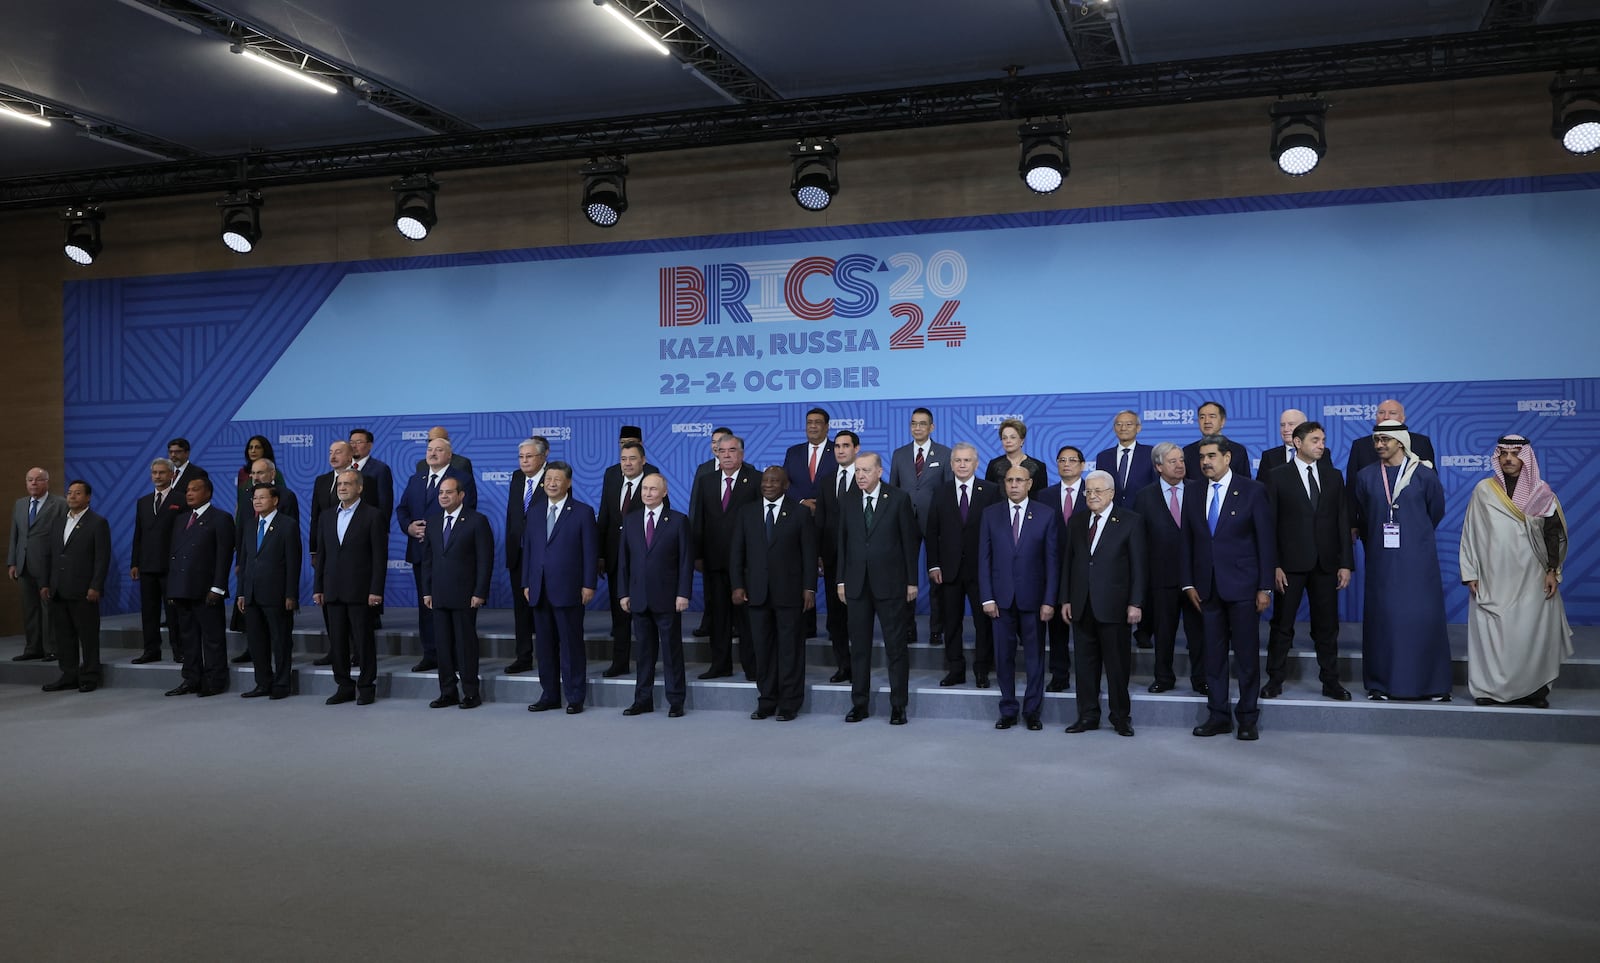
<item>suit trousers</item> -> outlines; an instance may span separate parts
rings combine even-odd
[[[49,624],[55,637],[51,647],[57,654],[62,681],[99,684],[101,675],[100,650],[100,629],[101,615],[99,602],[85,599],[63,599],[52,597],[49,603]]]
[[[290,691],[293,613],[283,608],[282,604],[275,606],[263,606],[247,602],[244,614],[249,653],[254,666],[255,687],[265,688],[274,693],[287,695]]]
[[[182,679],[187,683],[207,691],[226,692],[229,680],[225,642],[226,610],[222,597],[212,594],[208,599],[172,599],[178,618],[177,626],[183,647]]]
[[[826,628],[833,650],[836,667],[839,671],[846,671],[851,665],[850,653],[848,605],[837,596],[836,563],[830,563],[824,560],[823,592],[818,595],[818,601],[826,606]]]
[[[583,706],[586,697],[587,658],[583,635],[584,606],[553,606],[543,594],[540,601],[532,607],[536,630],[536,654],[539,678],[542,691],[540,702],[547,705],[560,705],[563,700],[569,705]]]
[[[424,595],[421,570],[420,565],[412,567],[417,600],[419,633],[424,661],[437,661],[437,646],[434,622],[431,616],[431,611],[421,602]]]
[[[967,666],[963,649],[963,632],[964,610],[970,605],[974,634],[972,667],[977,676],[986,676],[993,672],[995,657],[993,630],[993,621],[983,612],[978,579],[972,578],[967,580],[947,580],[941,584],[933,586],[933,596],[938,601],[942,622],[941,631],[945,653],[944,666],[947,673],[965,673]]]
[[[1129,693],[1132,654],[1131,647],[1132,631],[1125,618],[1119,622],[1098,620],[1090,605],[1086,605],[1087,612],[1075,614],[1074,625],[1077,642],[1075,650],[1077,673],[1077,716],[1079,720],[1098,722],[1100,715],[1099,692],[1102,671],[1105,679],[1109,715],[1113,724],[1131,722],[1131,705]]]
[[[631,631],[632,623],[632,616],[620,607],[620,598],[623,593],[619,585],[617,571],[613,569],[607,573],[607,583],[609,591],[609,605],[611,618],[612,666],[626,670],[629,664],[633,643]]]
[[[1286,592],[1275,594],[1267,651],[1266,674],[1270,681],[1283,682],[1287,671],[1287,658],[1295,633],[1295,620],[1303,594],[1309,596],[1310,632],[1319,666],[1319,677],[1323,684],[1338,684],[1337,645],[1339,626],[1337,611],[1337,577],[1335,573],[1314,571],[1301,573],[1286,572]]]
[[[479,674],[480,646],[476,626],[478,609],[472,607],[447,609],[436,606],[431,611],[434,627],[438,666],[437,670],[441,696],[457,694],[458,677],[462,694],[470,698],[480,697],[480,678]]]
[[[758,711],[797,713],[803,703],[805,678],[804,656],[805,644],[804,607],[749,604],[747,608],[750,631],[748,636],[754,656],[758,691]]]
[[[1041,623],[1041,641],[1048,641],[1048,669],[1052,680],[1060,679],[1064,684],[1070,680],[1073,662],[1072,651],[1070,647],[1071,627],[1058,617]]]
[[[1259,617],[1253,600],[1229,602],[1218,599],[1214,593],[1201,604],[1205,635],[1204,660],[1209,688],[1210,722],[1232,722],[1235,718],[1240,725],[1255,725],[1259,717],[1260,661]],[[1228,659],[1231,649],[1239,687],[1239,697],[1230,714]]]
[[[375,630],[376,608],[363,604],[329,602],[323,606],[330,639],[331,668],[338,687],[342,691],[354,687],[367,694],[374,693],[377,669]],[[352,646],[356,651],[360,666],[360,675],[353,684],[350,674]]]
[[[49,628],[49,606],[40,596],[40,585],[36,578],[19,571],[17,581],[20,588],[25,640],[24,655],[41,656],[52,651],[54,640]]]
[[[670,707],[683,707],[686,694],[686,679],[682,635],[682,615],[676,611],[663,612],[647,611],[633,613],[633,634],[637,640],[637,670],[635,691],[633,701],[634,705],[654,707],[653,691],[658,651],[662,666],[666,701]]]
[[[755,677],[755,666],[750,640],[747,607],[733,604],[731,581],[728,571],[705,571],[702,576],[710,631],[709,637],[711,657],[710,671],[721,674],[732,672],[733,633],[737,629],[740,639],[739,656],[742,669],[747,677]]]
[[[531,609],[519,586],[520,572],[510,572],[510,580],[512,584],[514,640],[514,661],[531,663],[534,657],[533,640],[534,622]]]
[[[886,667],[891,690],[890,699],[892,709],[904,709],[908,703],[909,679],[909,661],[904,624],[906,607],[903,595],[897,598],[877,598],[867,595],[848,599],[851,662],[852,706],[865,711],[869,707],[874,621],[880,628],[884,642]]]
[[[176,621],[170,602],[165,599],[166,573],[152,573],[141,570],[138,582],[143,646],[143,655],[159,658],[162,650],[161,624],[164,615],[168,626],[168,640],[175,661],[181,661],[181,650],[173,627]]]
[[[993,620],[995,667],[1000,693],[999,712],[1002,717],[1016,718],[1019,706],[1016,696],[1016,651],[1019,640],[1023,648],[1025,669],[1025,688],[1021,708],[1023,715],[1036,716],[1041,712],[1044,690],[1044,661],[1042,625],[1037,608],[1021,609],[1012,606],[999,608],[999,617]]]
[[[1154,648],[1154,681],[1167,685],[1176,685],[1174,663],[1177,632],[1181,621],[1184,632],[1189,662],[1189,674],[1192,687],[1198,691],[1206,680],[1204,657],[1205,632],[1202,618],[1179,588],[1154,587],[1150,590],[1142,624],[1153,624]]]

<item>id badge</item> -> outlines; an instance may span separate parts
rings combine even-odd
[[[1382,527],[1383,544],[1383,548],[1388,549],[1396,549],[1400,548],[1400,528],[1398,523],[1384,523]]]

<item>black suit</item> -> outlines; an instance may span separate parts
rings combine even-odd
[[[978,546],[983,510],[1003,499],[1002,487],[973,476],[968,483],[968,503],[964,519],[960,503],[960,481],[947,481],[934,493],[930,504],[925,535],[928,570],[939,569],[941,582],[932,586],[933,593],[939,596],[946,672],[964,677],[966,669],[962,635],[964,606],[970,606],[974,631],[973,671],[980,678],[988,676],[994,667],[993,621],[982,610],[983,599],[979,595]]]
[[[860,490],[842,499],[837,571],[849,605],[852,696],[853,708],[865,712],[868,708],[875,617],[881,629],[891,692],[891,710],[904,710],[908,704],[909,668],[905,626],[907,589],[918,585],[919,538],[915,507],[907,494],[879,481],[872,524],[868,526],[864,512],[865,496]]]
[[[632,616],[621,609],[619,602],[624,593],[619,589],[618,564],[624,515],[643,508],[638,486],[647,475],[660,473],[658,468],[646,462],[640,474],[630,480],[625,478],[619,466],[613,465],[606,470],[597,518],[601,539],[602,565],[607,578],[613,647],[611,668],[627,672],[632,645],[631,626]],[[623,504],[626,485],[631,486],[625,509]]]
[[[736,474],[726,511],[721,504],[725,488],[724,475],[720,470],[701,480],[696,489],[697,502],[692,519],[696,559],[702,563],[705,602],[710,628],[711,663],[708,672],[714,675],[732,674],[732,633],[736,626],[742,642],[739,653],[741,666],[747,678],[755,679],[755,667],[745,607],[732,605],[729,569],[732,538],[739,510],[759,498],[760,473],[748,465],[742,465]]]
[[[200,692],[225,692],[229,684],[224,637],[226,617],[223,604],[228,594],[230,570],[234,557],[234,519],[211,503],[197,518],[193,510],[174,520],[166,590],[178,617],[177,634],[183,649],[183,681]]]
[[[330,471],[316,477],[310,495],[309,543],[308,550],[313,557],[320,553],[321,518],[324,512],[338,505],[335,487],[337,472]],[[393,495],[392,483],[386,487],[374,483],[374,478],[363,473],[363,486],[360,496],[361,501],[379,510],[387,526],[388,519],[392,517]],[[389,495],[383,495],[386,489]]]
[[[1135,442],[1130,449],[1126,477],[1120,469],[1122,443],[1118,443],[1098,453],[1093,464],[1094,469],[1107,471],[1113,475],[1115,488],[1114,507],[1131,509],[1132,500],[1139,490],[1157,479],[1152,459],[1153,446]]]
[[[1076,629],[1077,715],[1080,721],[1099,722],[1099,689],[1103,667],[1110,718],[1113,724],[1129,724],[1131,707],[1128,691],[1131,662],[1131,627],[1128,621],[1128,607],[1142,605],[1148,588],[1147,545],[1143,519],[1134,512],[1112,506],[1098,521],[1095,543],[1091,543],[1090,529],[1097,521],[1091,509],[1075,513],[1067,527],[1059,595],[1062,604],[1071,606],[1072,621]]]
[[[1060,618],[1053,618],[1041,627],[1041,641],[1048,643],[1048,667],[1052,688],[1064,689],[1069,685],[1074,661],[1071,648],[1071,627]],[[1058,546],[1064,546],[1068,537],[1066,516],[1063,511],[1062,482],[1058,481],[1034,495],[1034,499],[1046,504],[1053,513],[1057,527],[1056,542]],[[1075,484],[1072,518],[1087,510],[1083,495],[1083,475]],[[1001,498],[1005,497],[1001,488]]]
[[[293,612],[288,603],[297,603],[302,564],[302,545],[297,517],[279,508],[262,534],[259,527],[260,517],[253,515],[238,527],[239,546],[238,595],[244,604],[245,626],[255,674],[255,686],[281,696],[289,693],[291,676]]]
[[[61,673],[60,682],[68,684],[98,684],[100,676],[99,640],[101,607],[98,595],[103,592],[111,557],[110,530],[106,520],[86,507],[69,536],[66,535],[67,512],[54,519],[48,538],[43,544],[44,575],[40,586],[50,590],[50,627]],[[87,597],[91,589],[98,596],[93,601]]]
[[[1248,449],[1236,441],[1229,439],[1229,448],[1231,455],[1230,470],[1236,475],[1249,479],[1250,461]],[[1183,446],[1186,468],[1186,480],[1204,481],[1204,477],[1200,469],[1199,440]]]
[[[388,465],[375,458],[370,457],[357,469],[363,476],[363,500],[375,505],[383,513],[386,524],[393,514],[396,493],[392,470]],[[470,461],[466,469],[470,473]],[[373,494],[368,494],[369,488]]]
[[[619,590],[628,598],[638,649],[634,706],[653,707],[653,683],[658,650],[663,666],[665,694],[670,707],[682,708],[687,693],[682,642],[682,615],[676,609],[677,598],[691,598],[693,575],[693,543],[688,516],[663,508],[657,514],[653,535],[646,541],[647,509],[626,516],[619,554]]]
[[[815,593],[817,546],[813,512],[797,499],[782,497],[773,509],[770,533],[767,522],[767,505],[763,498],[740,508],[729,556],[731,589],[746,591],[749,641],[754,657],[758,689],[758,712],[798,713],[804,697],[805,667],[805,592]]]
[[[480,698],[479,656],[480,649],[476,626],[478,609],[471,604],[473,597],[488,601],[494,554],[493,534],[485,515],[461,505],[446,537],[446,515],[426,528],[419,559],[421,592],[431,600],[430,614],[433,621],[441,697],[457,698],[458,674],[462,693],[469,699]]]
[[[164,613],[168,627],[168,638],[174,661],[181,661],[181,650],[176,633],[176,615],[166,600],[167,567],[171,552],[171,540],[174,521],[187,513],[183,493],[170,487],[158,507],[154,490],[136,500],[131,558],[131,568],[138,570],[138,578],[144,658],[159,658],[161,651],[161,622]]]
[[[1151,623],[1154,642],[1154,682],[1169,687],[1175,686],[1174,655],[1178,626],[1182,623],[1190,665],[1190,686],[1197,692],[1205,688],[1203,652],[1204,631],[1201,617],[1182,592],[1180,557],[1187,550],[1181,523],[1174,522],[1166,494],[1166,483],[1159,480],[1135,493],[1132,510],[1143,519],[1147,550],[1148,575],[1146,600],[1143,605],[1143,621]],[[1205,499],[1205,486],[1202,482],[1182,481],[1178,485],[1180,518],[1186,518],[1181,509],[1190,499]]]
[[[1309,594],[1312,637],[1323,685],[1338,685],[1337,648],[1339,625],[1337,610],[1337,570],[1354,568],[1348,505],[1341,476],[1325,456],[1314,465],[1318,496],[1314,507],[1304,480],[1304,466],[1299,460],[1280,466],[1264,479],[1275,523],[1278,566],[1285,572],[1286,590],[1275,594],[1266,665],[1267,680],[1281,684],[1285,677],[1287,657],[1295,632],[1295,620],[1302,595]]]
[[[859,492],[854,482],[853,467],[840,468],[836,465],[827,483],[819,483],[816,492],[817,503],[815,514],[826,607],[826,629],[834,652],[836,668],[839,672],[848,672],[850,667],[848,605],[839,599],[834,587],[837,583],[838,533],[841,513],[839,491],[841,471],[845,474],[844,487],[847,494]]]
[[[374,694],[376,676],[375,607],[368,604],[370,596],[383,596],[386,575],[387,525],[380,509],[363,501],[357,502],[341,542],[338,533],[339,507],[323,512],[316,537],[321,548],[315,573],[314,592],[322,596],[330,640],[331,669],[342,692],[353,687],[349,671],[352,645],[359,649],[360,677],[353,685],[365,695]]]
[[[1276,468],[1281,466],[1291,460],[1294,456],[1287,446],[1279,445],[1263,451],[1255,479],[1264,483],[1268,474]]]
[[[1354,438],[1348,457],[1344,475],[1344,481],[1351,528],[1365,532],[1365,524],[1359,502],[1355,496],[1357,476],[1362,469],[1378,461],[1372,434]],[[1409,432],[1412,450],[1420,458],[1437,466],[1434,448],[1429,437],[1419,432]]]
[[[504,549],[505,565],[512,586],[514,639],[514,661],[525,666],[531,666],[534,656],[532,610],[520,589],[523,535],[528,517],[544,519],[547,509],[547,497],[542,487],[543,468],[533,479],[531,494],[528,487],[529,477],[519,469],[513,471],[508,490],[504,535]]]

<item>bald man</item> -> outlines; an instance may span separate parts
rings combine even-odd
[[[1267,449],[1263,453],[1257,470],[1256,481],[1264,481],[1269,472],[1294,460],[1296,451],[1293,441],[1295,429],[1308,419],[1303,411],[1291,408],[1283,411],[1280,415],[1278,426],[1283,444],[1277,447]]]
[[[1359,537],[1359,532],[1364,526],[1360,506],[1354,495],[1355,483],[1360,470],[1379,461],[1372,434],[1361,434],[1352,441],[1345,471],[1345,488],[1349,501],[1350,521],[1353,537]],[[1375,419],[1379,423],[1390,421],[1406,425],[1406,411],[1404,405],[1396,399],[1386,399],[1379,404]],[[1431,439],[1419,432],[1411,431],[1409,435],[1411,444],[1410,451],[1431,465],[1436,465],[1436,459]]]

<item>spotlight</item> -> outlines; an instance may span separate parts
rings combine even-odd
[[[395,211],[394,220],[397,230],[404,236],[413,241],[425,239],[437,222],[435,199],[439,186],[428,174],[407,176],[395,181],[391,186],[394,196]]]
[[[1600,150],[1600,77],[1579,76],[1558,76],[1551,82],[1552,104],[1552,133],[1569,153],[1582,156]]]
[[[217,204],[222,213],[221,239],[228,248],[238,254],[249,254],[261,238],[260,211],[263,202],[261,192],[254,190],[241,190],[228,193]]]
[[[1315,169],[1326,152],[1325,115],[1328,105],[1324,100],[1311,99],[1296,101],[1280,101],[1272,105],[1269,112],[1272,122],[1270,155],[1281,171],[1290,176],[1303,176]]]
[[[104,214],[96,206],[85,205],[68,208],[62,215],[65,226],[64,252],[68,258],[81,265],[91,265],[102,250],[100,223],[104,218]]]
[[[821,211],[828,207],[839,189],[837,170],[839,150],[832,138],[811,138],[799,140],[790,151],[793,167],[790,190],[799,206],[810,211]]]
[[[1018,173],[1029,188],[1038,194],[1048,194],[1058,190],[1070,172],[1067,145],[1070,129],[1063,119],[1053,122],[1038,124],[1024,124],[1017,128],[1022,147]]]
[[[614,226],[627,209],[625,182],[628,169],[625,160],[620,157],[602,159],[594,159],[580,170],[583,180],[582,207],[588,220],[598,227],[607,228]]]

